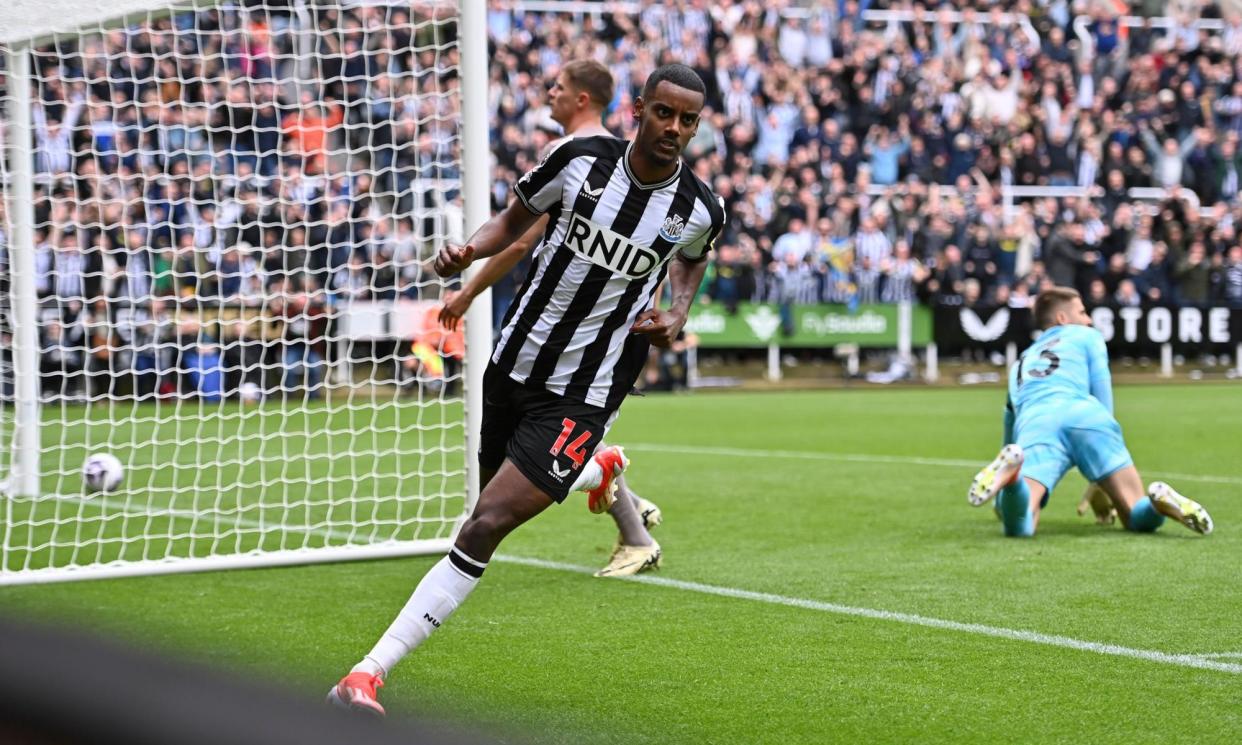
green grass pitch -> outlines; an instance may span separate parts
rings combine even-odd
[[[1242,450],[1242,394],[1233,385],[1196,386],[1130,386],[1117,389],[1118,414],[1144,479],[1163,478],[1210,508],[1218,530],[1206,539],[1170,523],[1148,537],[1096,526],[1073,512],[1085,483],[1074,473],[1056,490],[1034,541],[1004,540],[990,509],[970,509],[964,493],[975,468],[998,449],[1003,395],[998,389],[888,390],[657,396],[629,400],[610,440],[630,447],[632,486],[663,507],[667,523],[654,531],[665,550],[664,584],[596,579],[571,568],[603,565],[615,534],[608,519],[590,515],[579,497],[544,514],[506,541],[501,554],[545,563],[497,560],[463,608],[391,677],[382,698],[392,712],[463,721],[545,743],[1071,742],[1232,743],[1242,741],[1242,582]],[[0,609],[102,628],[148,646],[282,682],[316,699],[371,646],[436,556],[401,560],[0,588]],[[1091,643],[1147,652],[1115,654]],[[1195,668],[1196,660],[1212,660],[1224,669]]]

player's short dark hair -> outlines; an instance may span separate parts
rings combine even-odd
[[[1037,328],[1043,330],[1056,324],[1056,313],[1061,310],[1068,303],[1081,298],[1080,293],[1075,289],[1069,287],[1055,286],[1039,293],[1034,302],[1034,316]]]
[[[602,109],[607,107],[613,99],[614,93],[614,78],[606,66],[595,60],[574,60],[563,66],[562,71],[568,83],[577,90],[587,93],[592,103]]]
[[[693,91],[705,96],[706,92],[705,84],[698,74],[689,66],[678,63],[672,63],[661,66],[649,75],[644,84],[641,95],[645,100],[653,95],[660,82],[667,81],[679,87]]]

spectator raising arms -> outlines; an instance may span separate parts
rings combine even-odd
[[[599,124],[615,136],[633,137],[631,106],[650,71],[673,60],[689,65],[706,83],[700,129],[683,154],[690,169],[725,199],[726,227],[712,256],[707,291],[725,302],[961,302],[968,285],[978,304],[1022,303],[1049,278],[1088,296],[1096,278],[1120,302],[1237,303],[1237,225],[1242,223],[1242,73],[1239,23],[1230,20],[1223,33],[1186,26],[1126,28],[1111,3],[1087,4],[1091,54],[1077,47],[1070,4],[1007,0],[985,15],[962,2],[963,16],[877,24],[864,19],[865,2],[771,5],[745,0],[642,2],[638,14],[586,14],[587,33],[566,14],[499,7],[488,10],[490,139],[495,157],[491,208],[505,207],[507,185],[532,168],[555,133],[553,85],[570,59],[598,60],[619,82]],[[458,53],[433,51],[452,32],[433,4],[360,4],[314,11],[309,19],[323,34],[290,33],[297,21],[277,2],[261,16],[230,5],[181,13],[83,38],[77,48],[44,46],[34,52],[37,288],[46,305],[61,311],[59,327],[44,326],[43,349],[58,355],[78,322],[114,322],[116,309],[149,314],[156,299],[259,304],[292,281],[327,307],[350,299],[439,297],[424,278],[436,235],[461,235]],[[1010,186],[1066,186],[1068,197],[1005,200]],[[297,354],[299,384],[313,381],[312,348]],[[504,278],[496,285],[513,298],[521,278]],[[299,65],[308,51],[315,64],[309,84]],[[1002,20],[1001,11],[1030,14],[1021,24]],[[1163,189],[1136,201],[1132,188]],[[1223,17],[1222,3],[1202,7]]]

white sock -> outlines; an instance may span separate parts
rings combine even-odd
[[[584,465],[580,475],[571,487],[571,491],[585,491],[596,488],[600,485],[603,477],[603,470],[593,457]]]
[[[350,671],[385,676],[404,657],[416,648],[455,611],[477,584],[486,566],[486,562],[478,562],[454,547],[448,555],[426,573],[401,611],[368,655]]]

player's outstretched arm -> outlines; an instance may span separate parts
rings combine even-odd
[[[461,320],[474,300],[479,294],[496,283],[512,270],[540,239],[549,218],[545,215],[536,220],[534,225],[524,233],[519,240],[498,253],[480,269],[472,275],[459,292],[448,294],[439,314],[439,320],[449,331],[455,331]]]
[[[696,295],[706,271],[707,265],[706,256],[697,261],[687,259],[679,253],[670,261],[668,277],[672,298],[670,306],[667,310],[652,308],[638,315],[630,331],[647,335],[651,343],[657,347],[666,348],[671,346],[686,323],[690,307]]]
[[[434,269],[439,276],[448,277],[464,271],[476,258],[490,258],[520,239],[540,216],[523,205],[520,200],[514,200],[506,208],[483,224],[462,247],[447,246],[439,251],[434,262]]]

